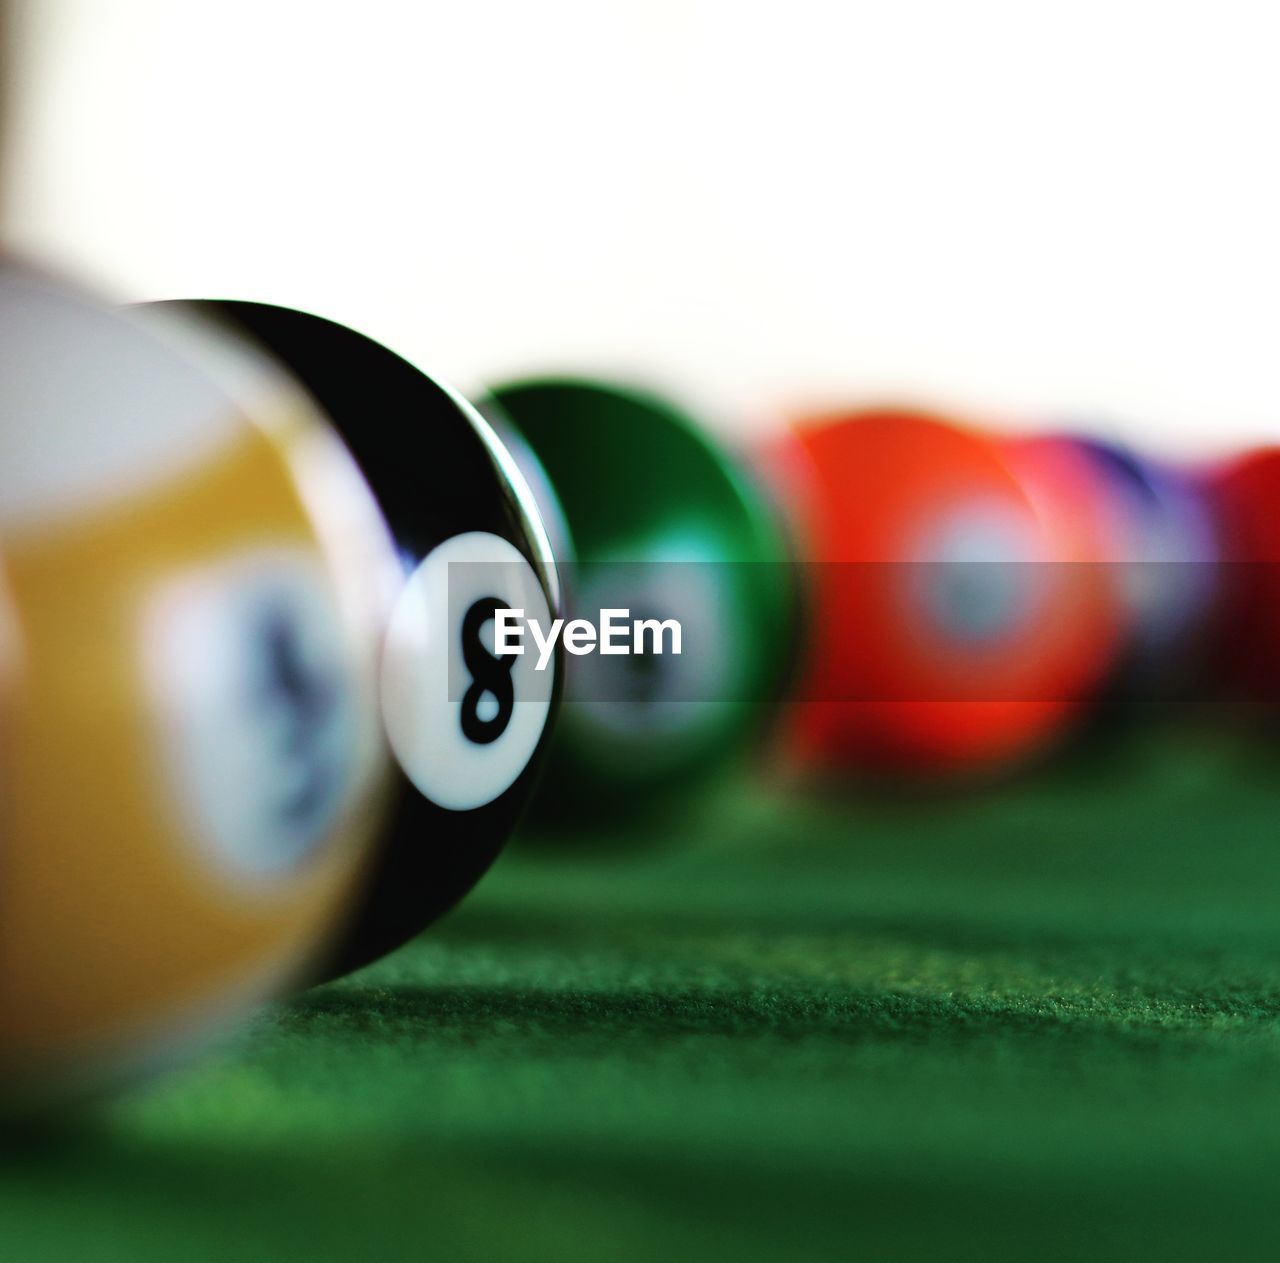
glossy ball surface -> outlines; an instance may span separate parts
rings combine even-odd
[[[1097,592],[1070,566],[1078,541],[1037,504],[996,440],[941,417],[898,408],[813,417],[766,456],[792,505],[811,579],[811,629],[794,703],[787,716],[787,745],[792,758],[816,773],[944,777],[987,775],[1025,761],[1060,739],[1104,674],[1114,649],[1114,629],[1097,619]]]
[[[586,655],[566,660],[566,702],[538,810],[542,817],[591,815],[605,803],[629,812],[668,805],[708,782],[757,739],[789,665],[794,633],[794,581],[779,523],[750,476],[677,405],[647,390],[587,379],[550,378],[511,383],[493,391],[495,404],[517,429],[544,469],[562,509],[574,554],[566,579],[568,613],[598,625],[602,609],[623,610],[632,619],[677,620],[682,630],[681,654]]]
[[[388,772],[377,713],[365,570],[388,556],[378,531],[353,528],[338,551],[327,518],[340,507],[368,525],[368,490],[309,399],[279,369],[222,334],[181,320],[111,312],[76,290],[13,266],[0,269],[0,553],[6,596],[0,627],[4,682],[0,711],[0,1054],[5,1090],[23,1103],[100,1086],[159,1061],[308,975],[347,909],[382,818]]]
[[[559,657],[539,672],[534,657],[496,654],[491,613],[497,607],[522,608],[548,622],[559,601],[556,570],[544,528],[524,478],[488,423],[465,401],[417,367],[368,337],[330,320],[288,309],[246,302],[198,303],[285,363],[319,404],[363,471],[394,542],[399,569],[388,594],[379,684],[383,717],[397,766],[394,805],[364,897],[324,972],[345,973],[389,952],[433,922],[472,888],[504,846],[530,796],[559,699]]]

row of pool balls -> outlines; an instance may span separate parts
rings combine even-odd
[[[477,409],[391,350],[335,322],[286,308],[235,302],[180,302],[114,310],[63,282],[11,261],[0,267],[0,1016],[5,1108],[34,1108],[118,1082],[177,1053],[274,994],[347,973],[393,950],[458,902],[490,865],[525,809],[563,829],[677,802],[744,757],[820,779],[986,777],[1044,753],[1105,698],[1166,695],[1205,678],[1212,651],[1220,687],[1253,696],[1269,688],[1280,601],[1264,583],[1280,457],[1267,451],[1195,476],[1075,437],[1005,438],[938,417],[896,409],[814,417],[746,456],[728,456],[677,405],[638,389],[588,380],[539,379],[497,387]],[[620,609],[683,627],[682,653],[578,657],[503,654],[492,634],[502,608],[540,620]]]

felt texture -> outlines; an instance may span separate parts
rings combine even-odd
[[[1173,731],[1067,763],[997,791],[884,799],[799,795],[736,781],[656,836],[623,836],[623,829],[518,841],[461,909],[389,960],[272,1009],[197,1064],[54,1129],[6,1138],[0,1150],[0,1258],[15,1260],[409,1260],[888,1259],[1263,1258],[1280,1250],[1280,836],[1280,780],[1273,754]]]

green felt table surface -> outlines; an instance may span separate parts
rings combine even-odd
[[[724,1258],[1006,1259],[1273,1257],[1280,1248],[1280,777],[1273,756],[1171,732],[983,794],[895,802],[806,797],[735,783],[652,841],[587,835],[516,845],[461,910],[392,959],[273,1010],[206,1059],[56,1131],[6,1139],[0,1151],[0,1260],[558,1260]]]

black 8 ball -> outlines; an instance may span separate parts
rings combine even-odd
[[[524,479],[486,422],[465,402],[394,352],[340,324],[290,309],[254,303],[204,300],[181,305],[234,326],[290,369],[333,422],[374,492],[400,563],[397,591],[388,596],[380,672],[381,709],[396,768],[395,804],[363,897],[322,975],[337,976],[375,960],[411,938],[468,892],[500,852],[531,792],[559,697],[560,661],[538,670],[535,655],[498,655],[492,620],[498,608],[523,609],[546,626],[558,605],[557,579],[546,536]]]

